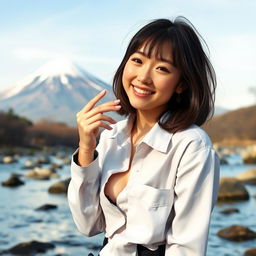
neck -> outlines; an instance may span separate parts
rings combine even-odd
[[[157,121],[157,116],[149,114],[147,115],[141,111],[138,111],[137,109],[136,118],[133,126],[131,136],[132,134],[132,140],[134,144],[137,144],[147,133],[154,125]]]
[[[146,132],[153,127],[153,125],[157,122],[157,118],[153,115],[144,115],[141,111],[137,111],[135,124],[134,125],[135,130],[136,128],[137,133],[142,133],[140,132],[146,131]]]

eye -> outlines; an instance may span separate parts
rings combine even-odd
[[[133,62],[140,64],[142,64],[142,60],[139,58],[135,57],[131,59]]]
[[[157,69],[166,73],[171,73],[169,69],[165,67],[161,66],[159,67],[157,67]]]

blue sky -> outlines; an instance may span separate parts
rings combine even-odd
[[[248,87],[256,87],[256,80],[255,76],[256,68],[256,20],[255,16],[256,4],[255,0],[163,0],[110,0],[106,1],[66,0],[40,0],[36,1],[28,0],[23,1],[17,0],[0,0],[0,91],[10,88],[20,79],[36,70],[42,65],[53,59],[60,58],[67,58],[106,82],[111,83],[113,75],[123,55],[130,38],[142,26],[152,19],[161,18],[168,18],[172,19],[179,15],[183,15],[191,21],[206,41],[210,50],[210,57],[217,73],[218,85],[216,102],[218,106],[233,109],[254,104],[256,99],[248,92]]]

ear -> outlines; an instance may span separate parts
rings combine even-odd
[[[177,86],[175,91],[177,94],[181,94],[187,87],[188,86],[184,85],[184,83],[180,82]]]

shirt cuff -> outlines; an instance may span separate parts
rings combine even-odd
[[[73,153],[71,163],[71,178],[74,179],[80,179],[85,180],[88,182],[93,182],[98,178],[99,172],[98,151],[97,153],[96,149],[94,155],[94,160],[88,166],[84,167],[77,164],[78,154],[78,152],[79,148]]]

